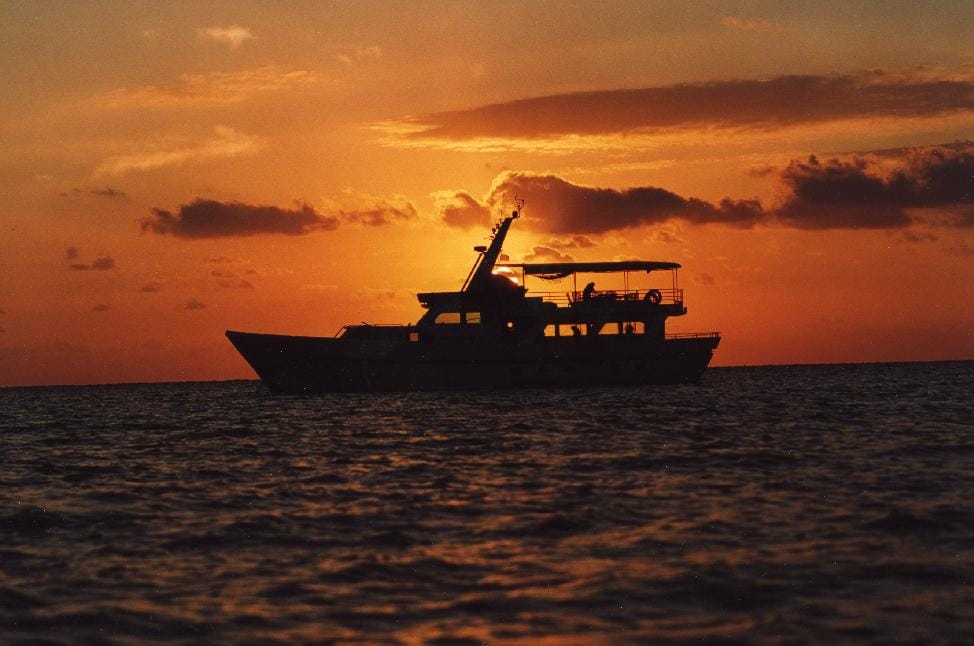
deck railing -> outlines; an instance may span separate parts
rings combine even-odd
[[[660,303],[666,305],[679,304],[683,303],[683,289],[651,289],[647,290],[601,290],[593,292],[587,300],[582,291],[553,292],[545,292],[529,291],[528,296],[540,297],[547,302],[552,302],[561,307],[568,306],[588,300],[639,301],[647,298],[647,292],[658,292],[661,298]]]
[[[680,333],[666,334],[665,339],[685,339],[708,338],[719,338],[720,336],[719,332],[702,332],[698,333]]]

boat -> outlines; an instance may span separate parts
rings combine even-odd
[[[521,215],[522,204],[493,228],[489,246],[475,246],[476,260],[459,291],[418,293],[419,304],[426,310],[415,325],[346,325],[333,338],[229,331],[225,334],[271,393],[288,394],[347,392],[463,390],[535,387],[581,387],[691,383],[699,381],[721,339],[719,333],[666,334],[666,318],[687,314],[683,290],[677,286],[679,263],[641,260],[602,262],[508,263],[501,250],[512,223]],[[624,290],[596,291],[594,280],[578,291],[578,275],[623,273]],[[529,291],[524,283],[529,278],[561,284],[570,277],[573,289],[541,292]],[[670,285],[629,288],[630,276],[648,274],[647,280],[669,271]]]

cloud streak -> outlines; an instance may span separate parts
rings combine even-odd
[[[240,133],[231,128],[219,126],[215,128],[216,137],[193,145],[167,149],[157,149],[108,158],[95,168],[95,176],[119,175],[135,171],[146,171],[189,163],[199,163],[224,158],[230,158],[255,152],[263,147],[263,141],[259,138]]]
[[[200,39],[208,40],[227,45],[234,49],[239,48],[244,42],[255,38],[249,28],[244,27],[237,25],[233,25],[228,27],[216,27],[202,28],[197,30],[197,34]]]
[[[85,263],[72,263],[67,267],[73,271],[108,271],[116,269],[116,264],[114,259],[107,256],[97,258],[94,262],[89,264]],[[77,258],[77,250],[73,248],[69,248],[67,256],[70,259]],[[74,255],[70,252],[74,249]]]
[[[198,198],[190,204],[181,205],[176,213],[161,209],[153,209],[152,216],[142,219],[140,225],[142,231],[186,239],[229,237],[242,237],[265,234],[304,235],[317,230],[331,230],[338,226],[338,218],[321,215],[311,205],[303,204],[297,209],[283,209],[274,206],[254,205],[238,202],[223,202]]]
[[[781,76],[767,80],[740,80],[552,95],[406,118],[397,122],[405,139],[465,140],[479,138],[539,138],[574,135],[591,136],[704,127],[733,128],[773,128],[854,118],[896,117],[901,118],[928,117],[974,110],[974,80],[969,76],[906,74],[882,70],[874,70],[858,74]]]
[[[124,110],[209,108],[243,103],[259,95],[288,90],[317,84],[322,80],[316,72],[307,70],[291,70],[275,66],[264,66],[255,69],[230,72],[217,72],[206,74],[185,74],[168,83],[119,88],[87,99],[83,105],[102,110]]]

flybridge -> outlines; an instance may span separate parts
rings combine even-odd
[[[660,270],[672,270],[679,269],[681,265],[673,262],[632,260],[634,261],[589,262],[551,263],[503,263],[496,266],[500,267],[517,268],[522,269],[525,275],[565,277],[574,273],[602,273],[636,271],[650,272]]]

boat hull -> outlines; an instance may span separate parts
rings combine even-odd
[[[407,334],[364,341],[335,338],[289,336],[228,331],[226,335],[271,392],[293,394],[340,392],[470,390],[533,387],[582,387],[624,385],[688,383],[699,381],[721,339],[716,334],[653,340],[641,335],[609,335],[589,337],[546,337],[530,342],[488,342],[482,339],[427,342],[410,341]]]

